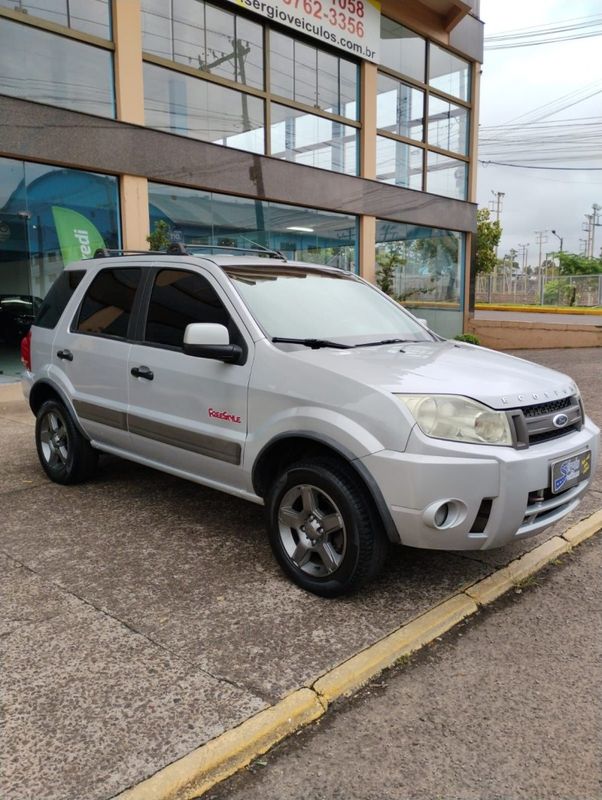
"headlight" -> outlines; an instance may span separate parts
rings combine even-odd
[[[506,412],[495,411],[484,405],[468,398],[450,395],[405,395],[397,394],[396,396],[408,409],[425,435],[435,438],[470,443],[512,446],[512,436]]]

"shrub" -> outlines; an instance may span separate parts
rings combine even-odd
[[[466,342],[475,345],[480,345],[480,340],[476,335],[469,333],[464,333],[458,335],[454,337],[454,340]]]

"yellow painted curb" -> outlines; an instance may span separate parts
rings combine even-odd
[[[188,800],[196,797],[248,764],[256,757],[268,751],[271,747],[291,733],[316,720],[325,713],[325,707],[310,689],[305,688],[294,692],[275,705],[261,712],[183,757],[146,780],[118,795],[114,800]]]
[[[573,314],[587,316],[602,316],[602,308],[574,307],[545,306],[518,304],[517,305],[507,304],[488,304],[478,303],[474,305],[476,310],[483,310],[517,312],[556,314]]]
[[[479,581],[466,589],[465,593],[479,605],[486,605],[497,599],[502,595],[513,587],[515,583],[507,567],[498,570],[491,575]]]
[[[544,566],[566,552],[570,549],[570,544],[563,538],[555,536],[535,548],[509,564],[507,568],[510,572],[515,583],[522,581],[536,573]]]
[[[599,510],[570,528],[570,529],[561,535],[572,547],[577,545],[599,532],[602,528],[602,510]]]
[[[467,595],[480,605],[486,605],[494,601],[517,584],[534,574],[548,563],[569,550],[571,546],[566,540],[560,537],[553,537],[512,562],[506,566],[499,569],[491,575],[481,580],[464,590]]]
[[[386,668],[391,666],[402,657],[410,654],[449,630],[458,623],[478,610],[476,603],[462,594],[458,594],[432,609],[370,647],[330,671],[312,685],[320,697],[329,703],[343,696],[350,694]]]

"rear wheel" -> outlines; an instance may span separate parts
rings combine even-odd
[[[92,448],[88,440],[81,434],[66,407],[58,400],[50,399],[43,403],[37,414],[35,435],[37,452],[41,464],[48,477],[55,482],[62,484],[74,484],[83,482],[92,476],[96,468],[98,456],[98,452]]]
[[[333,459],[323,458],[291,465],[270,488],[266,502],[270,543],[276,558],[283,569],[299,586],[317,595],[333,597],[354,591],[378,573],[384,561],[388,546],[380,520],[374,510],[368,492],[352,468]]]

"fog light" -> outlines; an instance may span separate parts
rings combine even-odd
[[[434,516],[434,523],[436,527],[442,527],[445,523],[449,515],[449,506],[446,502],[437,509],[437,510]]]
[[[422,515],[423,522],[429,527],[442,531],[448,530],[462,524],[466,518],[467,510],[466,504],[455,498],[441,499],[432,503],[423,510]]]

